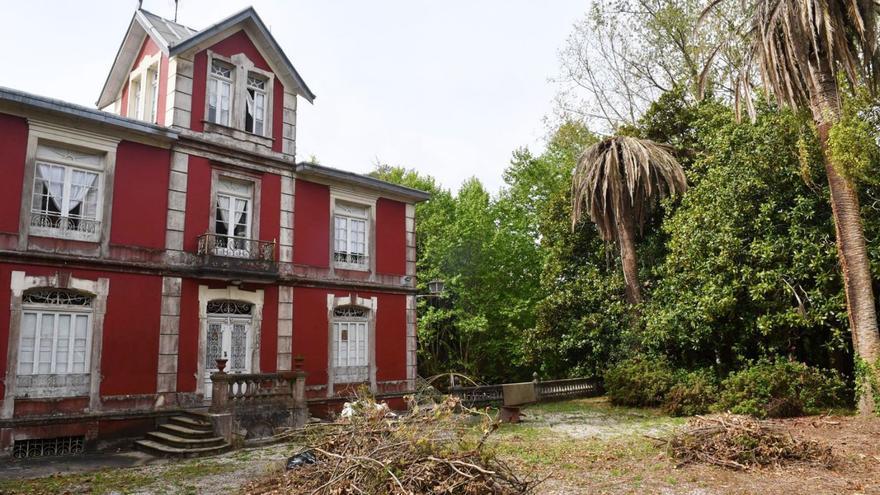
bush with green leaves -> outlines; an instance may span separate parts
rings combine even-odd
[[[710,370],[698,370],[690,372],[682,372],[676,382],[665,395],[663,403],[663,410],[672,416],[692,416],[709,412],[717,397],[718,391],[717,379]]]
[[[676,372],[665,359],[645,356],[637,356],[622,361],[611,367],[605,372],[604,379],[605,390],[612,404],[625,406],[648,407],[654,407],[662,404],[667,393],[676,384]]]
[[[846,384],[839,374],[833,371],[808,366],[800,362],[781,359],[773,361],[762,360],[742,370],[728,376],[722,383],[718,401],[715,406],[715,410],[750,415],[760,418],[773,417],[789,417],[820,413],[833,408],[849,406],[852,395]]]

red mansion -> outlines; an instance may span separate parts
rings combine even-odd
[[[247,9],[199,32],[139,9],[134,15],[94,109],[0,87],[0,371],[0,453],[9,455],[19,445],[75,440],[96,449],[112,439],[136,438],[155,427],[159,419],[204,406],[211,396],[211,377],[223,357],[230,373],[266,373],[291,370],[302,357],[310,406],[321,407],[361,385],[393,398],[413,389],[416,372],[415,260],[414,203],[428,199],[426,193],[316,164],[295,162],[297,103],[315,97],[253,9]]]

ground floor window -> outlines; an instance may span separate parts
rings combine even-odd
[[[52,290],[42,290],[28,293],[24,295],[20,335],[18,373],[22,375],[49,375],[84,374],[89,372],[89,353],[91,338],[91,297],[66,291]]]
[[[343,307],[334,309],[332,326],[334,349],[333,363],[335,368],[335,377],[337,382],[342,383],[360,382],[368,380],[369,374],[369,344],[367,310],[363,308],[351,307]]]

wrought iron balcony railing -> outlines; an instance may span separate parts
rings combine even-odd
[[[204,256],[216,256],[273,262],[275,261],[275,241],[263,241],[238,237],[222,235],[211,233],[207,233],[198,237],[198,254]]]
[[[60,237],[78,240],[91,240],[100,236],[101,222],[94,220],[69,216],[64,216],[50,212],[36,212],[31,212],[30,221],[31,232],[37,234],[46,234],[55,237]]]

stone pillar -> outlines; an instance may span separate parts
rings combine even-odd
[[[212,396],[208,414],[212,422],[213,430],[215,435],[223,438],[231,444],[236,440],[233,437],[233,415],[229,401],[229,375],[222,371],[211,374],[212,386]]]
[[[176,392],[178,363],[179,324],[180,314],[181,277],[163,277],[160,325],[157,385],[157,391],[160,395],[160,402],[157,406],[167,405],[165,397],[161,394],[171,394]]]
[[[292,384],[293,418],[293,427],[302,427],[308,422],[309,416],[309,412],[305,392],[306,372],[300,370],[294,371],[294,380]]]

